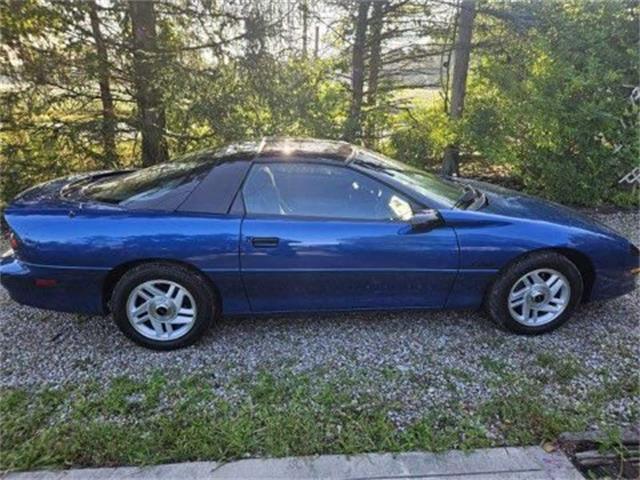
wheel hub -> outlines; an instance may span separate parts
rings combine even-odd
[[[149,302],[148,311],[149,315],[154,319],[158,321],[164,322],[173,320],[177,314],[177,308],[175,304],[172,300],[162,297],[153,299]]]
[[[535,285],[529,289],[527,296],[531,304],[539,305],[547,302],[550,296],[550,291],[548,287],[540,285]]]

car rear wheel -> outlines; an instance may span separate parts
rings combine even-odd
[[[198,340],[210,326],[218,310],[214,295],[204,278],[184,267],[171,264],[153,263],[135,267],[123,275],[114,288],[111,303],[114,319],[121,331],[128,337],[140,345],[157,350],[171,350],[189,346]]]
[[[583,282],[580,272],[572,262],[562,255],[554,252],[540,252],[523,257],[508,267],[493,284],[487,296],[485,304],[492,320],[500,326],[516,333],[527,334],[537,334],[550,331],[558,327],[568,320],[583,294]]]

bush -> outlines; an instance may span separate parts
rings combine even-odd
[[[413,108],[398,114],[395,120],[395,127],[391,134],[388,154],[400,160],[419,167],[430,166],[434,168],[439,168],[445,147],[455,138],[447,115],[444,110],[441,102],[437,101],[429,103],[419,103]]]
[[[638,203],[634,193],[622,191],[616,182],[639,163],[637,108],[629,102],[629,96],[638,76],[636,45],[638,37],[637,6],[629,2],[568,2],[528,3],[534,20],[524,32],[511,28],[506,31],[497,28],[493,29],[506,38],[501,43],[510,47],[479,55],[470,83],[462,141],[493,162],[512,165],[530,191],[564,203],[591,205],[614,202],[620,204]],[[511,17],[519,18],[515,10]]]

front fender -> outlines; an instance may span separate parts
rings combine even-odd
[[[603,299],[627,293],[635,285],[628,272],[633,267],[629,242],[615,234],[604,231],[593,231],[573,225],[563,225],[540,220],[522,219],[492,214],[486,214],[480,211],[446,210],[441,213],[447,224],[456,230],[460,251],[460,273],[450,296],[450,307],[476,307],[481,304],[487,289],[502,269],[517,258],[525,254],[540,250],[552,249],[577,252],[588,259],[593,269],[594,276],[591,294],[591,299]]]

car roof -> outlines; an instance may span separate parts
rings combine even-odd
[[[261,147],[253,160],[270,157],[287,157],[291,156],[302,157],[321,157],[327,159],[334,159],[341,162],[348,162],[354,155],[357,149],[352,145],[346,142],[340,141],[303,138],[281,137],[264,138],[261,143]]]
[[[251,141],[231,144],[220,149],[208,149],[192,152],[179,160],[188,161],[193,158],[204,158],[215,163],[223,162],[231,158],[238,159],[243,158],[248,161],[258,161],[266,159],[294,157],[298,159],[310,159],[319,157],[344,163],[348,163],[354,156],[357,151],[357,147],[342,141],[295,137],[266,137],[257,142]]]

